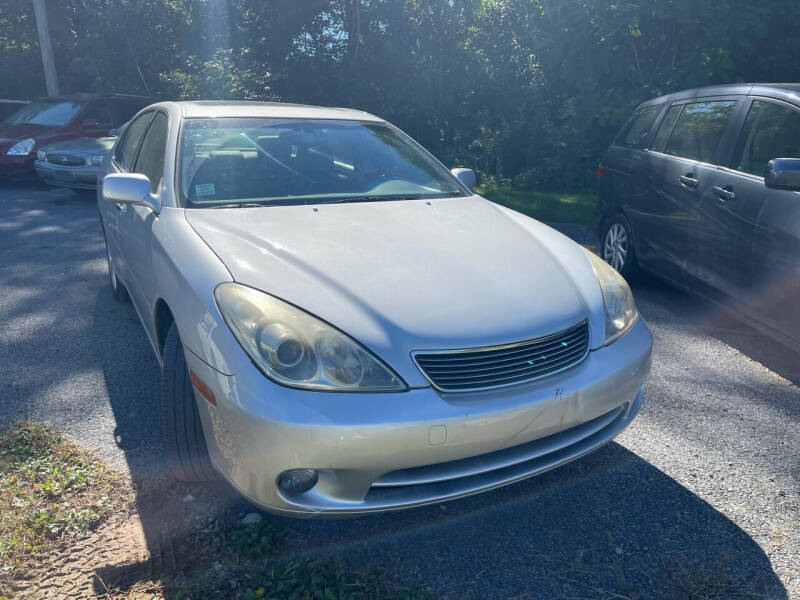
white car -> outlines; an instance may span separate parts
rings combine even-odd
[[[151,105],[134,118],[102,166],[105,175],[98,199],[106,239],[111,286],[117,299],[131,298],[162,366],[161,431],[174,474],[193,481],[221,475],[252,502],[270,511],[299,516],[356,514],[428,504],[487,490],[539,473],[598,449],[625,428],[638,412],[651,359],[652,338],[622,277],[604,262],[549,227],[473,194],[475,174],[467,169],[447,170],[419,145],[384,120],[361,111],[280,104],[220,102],[170,102]]]

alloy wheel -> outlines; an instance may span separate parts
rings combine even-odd
[[[625,228],[621,223],[613,223],[609,228],[606,234],[604,242],[603,255],[604,260],[612,266],[615,270],[620,271],[624,268],[628,253],[628,240]]]

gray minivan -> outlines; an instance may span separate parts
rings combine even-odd
[[[640,267],[746,318],[748,322],[796,349],[800,349],[800,123],[800,84],[744,84],[694,89],[656,98],[640,105],[620,131],[598,167],[599,229],[602,257],[624,275],[631,276]]]

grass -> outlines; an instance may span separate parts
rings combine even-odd
[[[595,195],[591,193],[560,193],[518,189],[505,185],[488,185],[476,187],[476,192],[494,202],[522,213],[541,221],[550,222],[560,222],[582,224],[589,224],[592,220],[596,206]]]
[[[113,512],[123,496],[118,485],[120,476],[108,470],[78,445],[38,424],[20,423],[0,434],[0,513],[0,599],[4,583],[28,569],[36,558],[52,551],[69,539],[77,537],[94,528]]]

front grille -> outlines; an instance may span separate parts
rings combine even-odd
[[[440,391],[470,391],[521,383],[558,372],[581,361],[587,355],[589,340],[588,320],[556,333],[535,339],[501,346],[460,350],[434,351],[420,351],[413,354],[414,360],[431,383]]]
[[[81,166],[86,164],[86,161],[83,157],[72,154],[62,153],[54,153],[46,153],[46,161],[51,164],[62,166]]]

